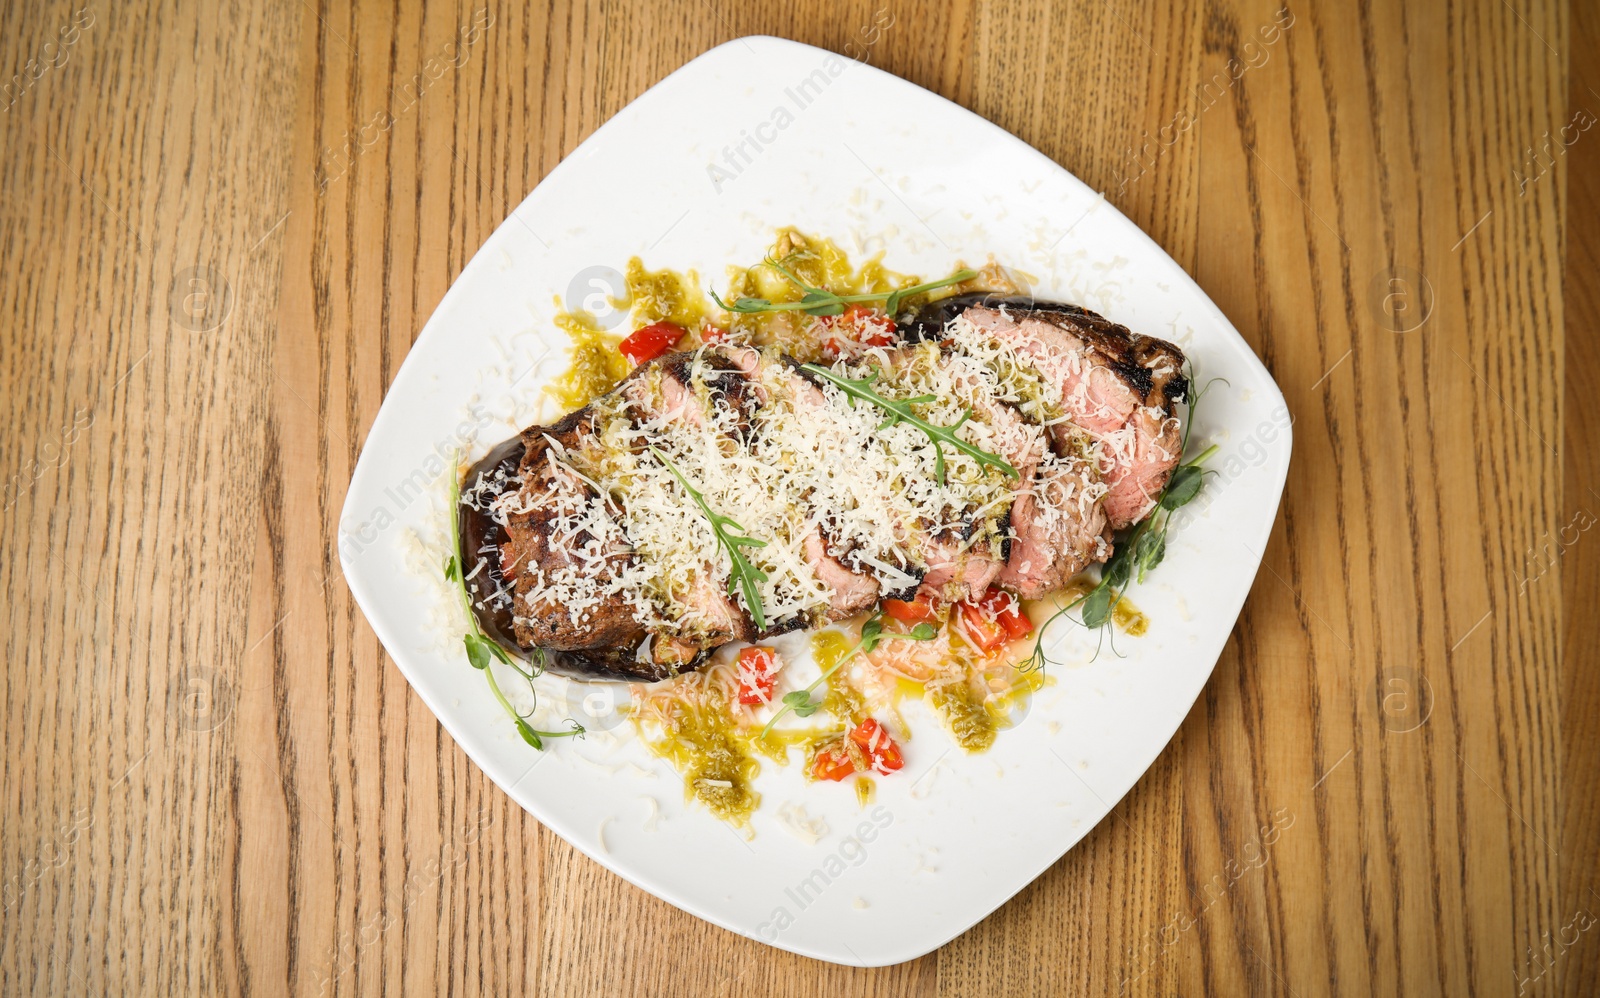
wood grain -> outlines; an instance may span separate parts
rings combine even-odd
[[[1572,608],[1562,618],[1562,662],[1559,687],[1561,738],[1561,874],[1556,903],[1564,922],[1577,910],[1600,915],[1600,888],[1592,871],[1600,870],[1600,670],[1593,668],[1600,643],[1600,616],[1592,611],[1600,602],[1600,545],[1591,544],[1586,532],[1585,543],[1559,544],[1563,608]],[[1592,279],[1600,265],[1600,143],[1578,143],[1567,152],[1567,215],[1564,290],[1566,340],[1574,349],[1565,350],[1562,517],[1563,526],[1580,516],[1600,517],[1600,422],[1578,416],[1600,389],[1600,355],[1588,348],[1596,344],[1600,321],[1600,290]],[[1600,8],[1575,2],[1570,9],[1571,51],[1568,106],[1600,113],[1600,67],[1591,55],[1600,50]],[[1558,961],[1560,986],[1548,992],[1574,997],[1587,993],[1600,978],[1600,946],[1582,945],[1567,951]]]
[[[1568,928],[1600,911],[1599,533],[1576,526],[1600,514],[1596,266],[1600,249],[1600,132],[1561,127],[1600,110],[1600,17],[1580,2],[1280,4],[1250,0],[897,5],[862,2],[411,6],[363,1],[6,5],[0,19],[0,220],[10,263],[0,280],[4,765],[0,796],[0,994],[1207,994],[1586,995],[1600,984],[1600,933]],[[714,44],[748,33],[775,33],[842,52],[884,8],[896,18],[870,60],[1000,123],[1096,187],[1194,275],[1272,369],[1295,417],[1295,463],[1256,588],[1202,698],[1167,750],[1107,820],[1015,900],[940,951],[899,967],[864,972],[793,957],[709,926],[623,883],[542,829],[472,767],[393,668],[343,586],[331,540],[356,454],[410,343],[469,257],[527,191],[597,126],[658,79]],[[1277,820],[1266,864],[1236,875]]]

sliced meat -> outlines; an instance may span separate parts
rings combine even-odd
[[[747,427],[751,400],[755,398],[741,369],[712,350],[700,354],[682,353],[668,355],[638,369],[653,368],[632,381],[627,393],[631,417],[636,421],[654,418],[668,424],[679,421],[691,426],[704,426],[708,419],[708,404],[729,404],[746,414],[740,425]],[[729,592],[725,580],[716,577],[708,560],[705,571],[696,573],[685,590],[673,594],[677,629],[656,645],[655,654],[663,663],[680,664],[687,646],[707,651],[734,640],[748,640],[756,636],[756,626]],[[704,396],[695,386],[694,367],[703,364],[701,383],[707,387]]]
[[[1080,306],[1025,297],[974,293],[945,298],[932,303],[901,323],[907,341],[944,340],[951,320],[976,310],[990,312],[1003,311],[1015,325],[1032,319],[1070,334],[1078,342],[1072,345],[1075,352],[1087,349],[1091,363],[1110,368],[1138,399],[1148,405],[1172,405],[1183,398],[1188,382],[1181,369],[1185,359],[1181,350],[1170,342],[1136,333]]]
[[[620,578],[637,560],[605,499],[562,458],[581,450],[593,437],[578,431],[557,432],[524,435],[523,484],[520,492],[509,497],[506,532],[516,566],[514,631],[520,645],[566,651],[637,644],[645,635],[624,598],[611,590],[621,590]],[[573,603],[551,600],[540,587],[541,579],[581,579],[588,599]],[[598,536],[584,525],[598,521],[615,527]]]
[[[756,626],[729,592],[725,580],[716,578],[709,570],[694,576],[687,591],[675,594],[684,612],[677,622],[678,628],[677,639],[697,644],[704,649],[711,649],[734,640],[750,640],[757,636]]]
[[[1105,511],[1114,530],[1139,522],[1150,513],[1181,458],[1182,439],[1178,420],[1154,407],[1141,406],[1135,410],[1123,428],[1102,438],[1102,449],[1099,462],[1102,479],[1108,487],[1104,500]]]
[[[1060,457],[1053,453],[1036,469],[1030,488],[1021,494],[1012,506],[1011,521],[1013,536],[1009,557],[996,582],[1024,599],[1039,598],[1060,587],[1073,575],[1093,563],[1105,561],[1111,554],[1111,529],[1101,500],[1107,491],[1086,461],[1073,457]]]
[[[662,384],[668,411],[680,411],[696,425],[703,424],[706,411],[713,407],[731,409],[736,415],[736,437],[746,443],[752,418],[765,400],[760,386],[749,378],[756,368],[745,354],[755,354],[750,350],[730,351],[709,349],[698,353],[680,353],[664,359]],[[690,406],[690,399],[697,399],[698,405]],[[690,387],[698,381],[700,388]]]
[[[607,396],[549,426],[532,426],[475,467],[463,512],[463,564],[476,575],[471,590],[485,634],[526,651],[543,650],[553,670],[581,676],[656,680],[696,667],[719,645],[844,618],[868,610],[884,597],[910,598],[919,591],[957,602],[999,585],[1027,599],[1045,595],[1082,568],[1109,555],[1112,531],[1146,517],[1180,457],[1176,402],[1187,390],[1181,351],[1073,306],[985,295],[959,295],[900,320],[909,340],[946,343],[872,352],[885,384],[934,386],[935,397],[971,399],[970,440],[1006,459],[1020,474],[1016,484],[992,476],[939,489],[931,476],[929,452],[897,430],[891,453],[881,450],[879,419],[846,414],[842,399],[786,355],[730,346],[667,355],[639,366]],[[640,455],[649,443],[671,452],[711,505],[776,544],[760,559],[780,604],[759,631],[729,587],[723,557],[667,472],[606,449],[625,446]],[[1031,374],[1021,389],[991,393],[993,352],[989,339],[1007,344]],[[1065,419],[1046,426],[1040,391]],[[970,338],[973,327],[985,333],[981,347]],[[818,409],[815,423],[794,416]]]
[[[829,553],[827,544],[820,530],[814,529],[804,540],[803,551],[807,562],[820,580],[830,588],[831,595],[826,614],[827,620],[841,620],[867,610],[878,601],[879,585],[875,577],[866,573],[855,572]]]
[[[823,616],[825,620],[840,620],[864,611],[876,603],[880,587],[874,575],[852,569],[832,553],[832,547],[820,529],[814,527],[804,540],[802,550],[808,564],[816,575],[831,591],[829,604]],[[787,391],[796,409],[822,409],[826,404],[822,391],[787,356],[775,362],[778,383]],[[756,351],[744,349],[730,353],[730,359],[752,378],[767,370],[768,362]]]
[[[1012,538],[1009,509],[1001,516],[981,521],[968,521],[960,536],[946,535],[929,538],[926,552],[927,570],[921,585],[921,592],[949,603],[984,594],[999,576],[1007,560]],[[972,407],[975,418],[990,427],[994,436],[994,450],[1017,470],[1019,483],[1030,482],[1049,449],[1046,435],[1033,427],[1011,404],[991,398],[965,378],[956,378],[957,384],[973,390]],[[939,362],[951,362],[947,352]],[[1018,498],[1027,493],[1019,488]]]
[[[1112,529],[1122,529],[1146,517],[1180,458],[1175,407],[1187,390],[1182,350],[1164,340],[1142,336],[1081,307],[1026,298],[978,294],[956,296],[930,304],[905,323],[908,339],[939,340],[948,335],[948,324],[959,317],[1010,345],[1060,390],[1063,408],[1073,424],[1100,443],[1099,472],[1110,488],[1105,502]],[[1058,435],[1071,434],[1073,427],[1057,426]]]
[[[985,592],[998,576],[1003,566],[1003,561],[976,546],[966,546],[962,540],[946,535],[931,540],[927,549],[927,569],[920,587],[921,592],[946,602],[956,602]]]
[[[614,391],[621,404],[622,412],[636,423],[656,419],[668,423],[680,420],[695,426],[704,424],[704,412],[697,403],[690,387],[681,354],[672,354],[637,367]]]

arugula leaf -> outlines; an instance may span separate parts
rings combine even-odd
[[[840,315],[848,304],[883,301],[890,317],[895,316],[902,302],[906,298],[963,282],[979,276],[975,270],[962,269],[945,278],[891,291],[841,295],[808,285],[776,260],[769,258],[762,262],[778,271],[793,284],[805,293],[798,302],[776,302],[743,295],[730,304],[723,301],[713,289],[710,294],[717,305],[725,311],[743,314],[784,311],[801,311],[814,316]]]
[[[972,416],[972,409],[968,407],[954,425],[947,427],[928,422],[913,411],[912,406],[936,401],[932,395],[926,395],[900,400],[892,400],[883,396],[872,387],[881,372],[873,368],[863,379],[846,378],[825,367],[814,364],[804,364],[802,369],[826,380],[839,388],[854,405],[856,399],[867,401],[889,414],[879,430],[904,422],[921,430],[934,445],[936,478],[942,486],[946,482],[943,446],[949,446],[973,458],[981,468],[992,467],[1019,481],[1021,473],[1001,456],[984,450],[959,438],[956,431]]]
[[[765,628],[764,609],[759,586],[768,580],[768,574],[751,564],[741,551],[740,547],[766,547],[767,541],[746,536],[743,527],[730,518],[712,510],[700,492],[691,485],[676,465],[651,444],[648,449],[675,477],[709,520],[718,542],[727,552],[730,558],[729,594],[734,595],[743,594],[745,604],[758,631]]]

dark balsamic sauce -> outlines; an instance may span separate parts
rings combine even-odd
[[[522,438],[518,435],[498,445],[470,468],[462,485],[462,495],[468,494],[486,478],[492,483],[481,493],[473,493],[483,510],[463,502],[457,510],[462,549],[458,554],[463,573],[470,573],[481,557],[487,561],[484,567],[472,581],[478,585],[478,596],[494,593],[510,584],[501,570],[500,549],[509,539],[506,530],[489,515],[487,508],[495,496],[518,485],[510,479],[518,472],[525,450]],[[475,598],[470,600],[473,613],[484,633],[508,650],[525,654],[533,650],[516,642],[511,602],[491,606]]]

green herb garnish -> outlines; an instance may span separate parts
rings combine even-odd
[[[883,631],[882,611],[878,610],[863,624],[860,639],[808,687],[785,694],[782,699],[784,706],[768,722],[758,737],[764,739],[779,719],[791,710],[801,717],[808,717],[822,707],[822,699],[813,699],[816,689],[844,664],[859,654],[869,654],[883,641],[891,639],[925,641],[935,639],[938,630],[928,623],[919,623],[908,633],[888,632]]]
[[[1147,572],[1158,566],[1164,557],[1172,512],[1191,502],[1200,492],[1206,471],[1199,466],[1219,448],[1213,444],[1194,458],[1174,469],[1151,514],[1133,528],[1116,546],[1112,556],[1103,566],[1100,580],[1093,589],[1059,609],[1039,627],[1034,649],[1023,670],[1042,668],[1048,661],[1043,649],[1046,632],[1056,619],[1081,608],[1079,623],[1091,630],[1100,630],[1111,620],[1129,582],[1135,578],[1142,584]],[[1184,399],[1189,412],[1179,453],[1186,449],[1194,421],[1195,407],[1205,391],[1195,392],[1192,377]]]
[[[700,492],[691,485],[679,469],[654,446],[650,445],[649,450],[676,478],[708,519],[719,543],[729,555],[731,564],[729,583],[729,595],[743,594],[746,606],[758,632],[765,629],[764,611],[759,586],[768,579],[767,574],[750,563],[741,551],[740,547],[766,547],[766,541],[747,536],[743,527],[730,518],[712,510]]]
[[[937,401],[934,395],[924,395],[898,400],[885,398],[872,387],[881,372],[872,368],[864,378],[855,379],[847,378],[817,364],[804,364],[801,369],[825,379],[840,389],[848,398],[852,407],[857,399],[865,400],[885,411],[889,416],[878,428],[880,432],[902,421],[923,431],[934,445],[936,460],[936,478],[941,485],[945,484],[945,463],[943,445],[948,445],[976,460],[981,468],[988,466],[1004,472],[1009,478],[1020,479],[1018,470],[1003,458],[960,439],[956,433],[974,412],[969,406],[955,424],[947,427],[931,423],[917,415],[911,407]]]
[[[733,303],[726,303],[712,290],[711,297],[725,311],[744,314],[798,310],[813,316],[832,316],[841,314],[848,304],[884,301],[887,314],[894,316],[905,298],[969,280],[977,276],[977,271],[963,269],[943,279],[893,291],[841,295],[808,285],[776,259],[768,258],[762,262],[780,273],[805,294],[796,302],[772,302],[766,299],[744,296],[735,299]]]
[[[501,690],[491,666],[492,659],[510,667],[527,682],[536,704],[538,695],[533,681],[545,671],[543,650],[535,649],[534,660],[523,664],[521,660],[512,656],[498,643],[483,633],[473,609],[465,578],[458,559],[460,549],[459,520],[460,483],[453,460],[449,508],[452,554],[444,561],[443,572],[446,580],[454,583],[462,601],[470,629],[463,640],[469,663],[484,674],[493,695],[513,721],[520,736],[535,749],[543,750],[542,739],[585,735],[585,728],[574,719],[568,718],[571,728],[558,732],[536,730],[526,720],[533,712],[526,715],[519,714]]]

